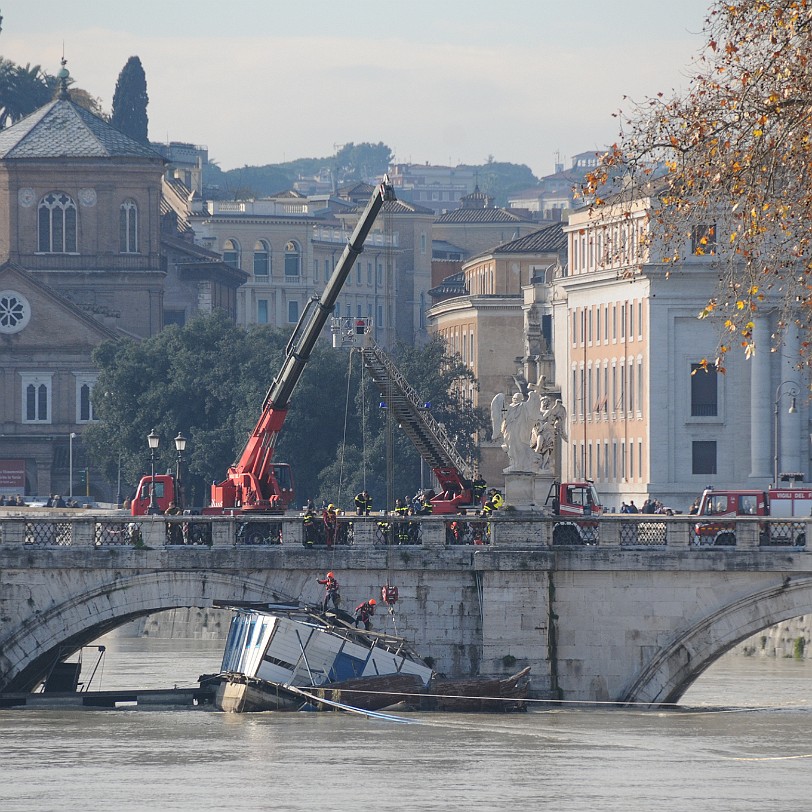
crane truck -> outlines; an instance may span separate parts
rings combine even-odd
[[[240,514],[246,515],[283,514],[294,498],[293,475],[289,464],[273,462],[275,445],[287,414],[291,397],[321,332],[332,314],[337,299],[385,202],[395,200],[394,189],[386,176],[375,189],[328,281],[320,297],[311,297],[287,344],[283,363],[264,399],[261,414],[238,459],[229,469],[224,481],[212,483],[210,503],[202,512],[209,515]],[[134,516],[150,513],[151,496],[162,514],[177,495],[177,483],[171,474],[142,477],[130,510]]]

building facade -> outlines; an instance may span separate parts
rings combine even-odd
[[[569,446],[565,466],[565,478],[593,477],[605,504],[613,508],[633,498],[638,506],[649,496],[684,511],[705,486],[764,488],[774,479],[774,470],[800,472],[808,479],[810,467],[808,381],[796,368],[800,339],[790,331],[778,352],[771,352],[771,336],[778,330],[778,311],[767,304],[755,320],[756,354],[748,361],[735,347],[726,357],[724,375],[713,366],[720,340],[720,324],[697,317],[717,288],[717,245],[700,254],[687,242],[678,268],[655,262],[644,247],[648,212],[654,201],[639,199],[628,215],[598,216],[586,209],[572,214],[567,228],[569,263],[566,275],[558,275],[554,303],[555,357],[569,418]]]

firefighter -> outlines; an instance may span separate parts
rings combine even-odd
[[[481,511],[481,516],[486,519],[491,518],[493,513],[499,508],[504,501],[499,493],[492,493],[484,505]]]
[[[315,523],[315,517],[313,509],[312,509],[309,504],[305,511],[303,519],[304,533],[304,538],[303,543],[306,548],[311,548],[316,544],[317,534]]]
[[[336,541],[336,536],[338,527],[336,507],[331,503],[323,512],[322,518],[324,526],[326,544],[328,548],[332,548]]]
[[[183,533],[183,526],[178,523],[172,522],[167,524],[167,531],[169,539],[169,543],[173,545],[180,545],[184,544]],[[170,516],[182,515],[182,512],[175,502],[171,500],[163,515]]]
[[[434,490],[427,490],[422,493],[420,497],[420,506],[418,511],[419,515],[433,515],[433,504],[431,500],[435,495]]]
[[[356,495],[354,499],[356,510],[356,516],[369,516],[372,508],[372,499],[368,492],[365,489]]]
[[[326,574],[325,579],[317,579],[317,582],[325,586],[325,592],[322,605],[322,612],[326,613],[328,608],[328,604],[332,602],[334,609],[338,611],[340,603],[339,584],[333,572],[331,571]]]
[[[486,482],[478,472],[472,483],[472,495],[474,504],[481,504],[486,491]]]
[[[355,620],[354,624],[357,629],[359,623],[363,623],[365,630],[370,631],[372,627],[371,618],[375,612],[376,602],[374,598],[372,598],[358,605],[355,610]]]
[[[496,489],[492,489],[491,496],[494,506],[497,509],[501,508],[504,504],[504,498],[500,491]]]
[[[401,545],[409,543],[409,523],[405,521],[398,521],[395,527],[397,544]],[[409,508],[405,501],[406,500],[396,499],[395,508],[395,514],[400,518],[404,518],[408,516],[409,512]]]

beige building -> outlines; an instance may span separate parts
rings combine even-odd
[[[550,350],[552,335],[552,311],[548,302],[549,278],[553,268],[558,267],[566,244],[560,224],[555,224],[499,246],[464,263],[464,294],[446,299],[432,306],[428,313],[431,329],[445,339],[450,350],[457,353],[472,370],[479,383],[479,392],[471,389],[468,393],[472,405],[489,407],[491,401],[498,392],[511,393],[517,389],[512,377],[521,369],[532,383],[539,374],[545,375],[551,389],[555,386]],[[488,437],[480,438],[481,460],[480,470],[486,481],[495,486],[504,485],[503,469],[508,466],[504,450]]]
[[[265,324],[289,328],[297,322],[308,300],[322,291],[374,189],[370,184],[360,184],[337,195],[308,197],[292,190],[271,198],[245,201],[203,201],[190,213],[189,222],[198,244],[221,254],[225,262],[247,274],[247,280],[237,294],[237,318],[240,325]],[[391,348],[397,340],[410,345],[426,340],[425,315],[431,283],[431,230],[433,215],[430,210],[398,200],[385,204],[338,299],[334,315],[372,318],[377,342]]]
[[[713,320],[696,318],[715,291],[718,277],[716,265],[725,246],[709,245],[700,256],[695,245],[701,234],[713,233],[713,226],[698,225],[681,253],[685,258],[677,268],[657,263],[640,247],[651,199],[640,199],[627,216],[598,216],[585,209],[572,214],[567,227],[569,262],[567,273],[556,278],[554,308],[556,366],[569,414],[570,443],[565,466],[565,478],[592,477],[605,504],[613,508],[632,499],[639,506],[649,496],[684,511],[705,486],[764,488],[773,480],[773,468],[810,474],[808,380],[796,370],[799,337],[790,330],[779,352],[770,352],[772,335],[778,327],[778,309],[766,305],[755,320],[754,335],[760,350],[749,362],[736,347],[726,356],[726,374],[701,371],[702,360],[716,358],[721,326]],[[795,411],[790,412],[792,393],[796,392]]]

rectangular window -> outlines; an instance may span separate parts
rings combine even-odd
[[[716,228],[715,224],[701,224],[693,227],[691,234],[691,252],[695,255],[715,255],[717,250],[716,233]]]
[[[643,360],[639,358],[637,366],[637,407],[639,412],[643,411]]]
[[[384,327],[383,316],[383,306],[378,304],[377,311],[377,323],[378,327],[382,328]]]
[[[546,344],[548,352],[552,352],[553,345],[552,324],[552,316],[544,313],[541,317],[541,332]]]
[[[630,338],[634,338],[634,308],[633,303],[629,303],[629,334]]]
[[[288,323],[294,323],[298,322],[299,316],[299,301],[288,301]]]
[[[612,308],[612,340],[616,342],[617,336],[617,305],[613,303]]]
[[[691,417],[714,417],[718,415],[718,381],[716,368],[712,364],[705,367],[700,364],[691,364]]]
[[[606,305],[604,311],[604,341],[608,343],[609,339],[609,307],[610,306]]]
[[[703,475],[715,475],[717,472],[717,458],[716,441],[692,441],[692,473]]]
[[[629,447],[629,477],[632,481],[634,478],[634,442],[630,440]]]
[[[266,324],[269,322],[268,317],[268,300],[262,299],[257,301],[257,324]]]
[[[599,305],[596,310],[596,341],[600,343],[601,335],[601,308]]]
[[[643,335],[643,311],[642,300],[638,304],[638,334],[641,339]]]
[[[588,341],[591,345],[593,342],[593,311],[590,307],[587,314],[588,326]]]
[[[324,281],[327,282],[330,277],[332,268],[331,263],[329,259],[324,259]]]
[[[373,266],[371,261],[367,263],[367,282],[368,286],[372,286],[373,282]]]
[[[356,268],[356,282],[359,287],[362,283],[362,270],[360,262]]]
[[[624,302],[621,306],[620,335],[623,339],[626,335],[626,305]]]
[[[383,267],[381,263],[377,263],[376,268],[376,283],[377,287],[382,287],[383,283]]]
[[[628,391],[629,411],[634,412],[634,398],[635,394],[634,379],[634,366],[630,361],[628,368],[628,379],[629,377]]]

